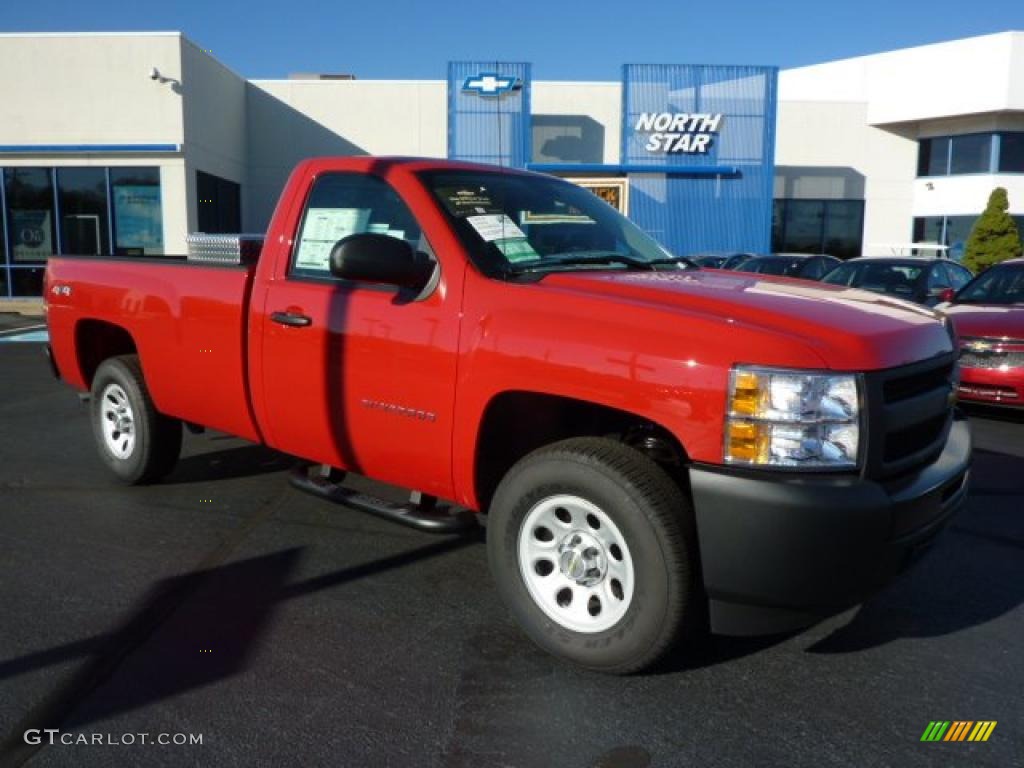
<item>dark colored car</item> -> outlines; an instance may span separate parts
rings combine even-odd
[[[936,307],[951,319],[960,341],[961,354],[960,358],[961,378],[959,388],[959,399],[994,405],[1024,408],[1024,259],[1015,259],[994,266],[982,273],[957,293],[952,302]]]
[[[760,256],[753,256],[734,268],[738,271],[798,278],[810,280],[819,280],[827,274],[835,267],[842,263],[838,258],[824,254],[771,254]]]
[[[756,257],[756,254],[743,252],[744,253],[735,253],[728,256],[718,268],[729,270],[735,270],[742,264],[748,260]]]
[[[862,257],[842,263],[824,277],[823,282],[885,294],[927,306],[933,306],[949,298],[953,293],[966,285],[974,277],[969,270],[955,262],[945,259],[882,257]]]
[[[722,253],[704,253],[698,254],[688,257],[690,261],[702,267],[709,268],[726,269],[733,268],[727,264],[738,264],[754,255],[749,253],[742,253],[724,252]]]

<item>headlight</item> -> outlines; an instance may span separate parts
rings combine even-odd
[[[770,369],[737,365],[730,373],[728,412],[725,426],[724,457],[725,463],[767,467],[847,469],[857,467],[860,429],[860,401],[861,377],[856,374],[809,373],[796,370]]]

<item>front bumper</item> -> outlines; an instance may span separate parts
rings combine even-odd
[[[942,453],[933,462],[912,473],[890,481],[874,481],[856,477],[758,472],[698,464],[689,469],[705,588],[709,597],[711,630],[723,634],[748,635],[791,631],[814,623],[824,617],[862,601],[908,567],[932,542],[965,502],[972,440],[965,420],[955,420]]]
[[[961,400],[1001,406],[1024,407],[1024,369],[1018,368],[1007,370],[962,367],[958,396]]]

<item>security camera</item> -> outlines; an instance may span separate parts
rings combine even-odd
[[[149,72],[150,79],[155,81],[161,79],[161,75],[159,71],[156,67],[152,67]]]

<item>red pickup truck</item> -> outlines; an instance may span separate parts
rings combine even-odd
[[[259,253],[225,264],[185,258],[53,257],[45,274],[52,353],[59,377],[89,393],[94,434],[102,460],[126,483],[152,482],[171,470],[179,454],[183,425],[214,428],[304,459],[292,482],[307,490],[429,530],[455,531],[471,511],[485,514],[489,562],[498,590],[527,634],[544,649],[592,669],[623,673],[648,667],[684,635],[705,628],[732,635],[797,629],[861,600],[892,578],[935,538],[965,500],[971,447],[967,424],[954,412],[958,348],[951,328],[934,312],[883,296],[789,279],[701,269],[672,255],[592,193],[557,178],[478,165],[434,160],[357,157],[307,160],[291,174]],[[344,489],[341,473],[354,472],[412,490],[409,505],[391,505]]]

